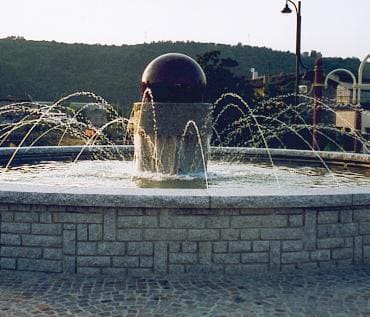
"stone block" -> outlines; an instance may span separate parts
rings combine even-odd
[[[281,267],[281,271],[284,272],[289,272],[293,271],[297,269],[297,265],[295,264],[282,264]]]
[[[124,268],[133,267],[139,267],[139,257],[137,256],[114,256],[112,259],[113,263],[113,267],[120,267]]]
[[[270,260],[269,267],[271,271],[280,271],[281,265],[281,242],[279,241],[271,241],[270,244],[270,249],[269,256]]]
[[[165,228],[169,227],[167,228],[173,227],[172,220],[172,218],[168,210],[163,210],[160,212],[159,219],[159,226]]]
[[[354,236],[358,234],[358,224],[356,223],[347,223],[345,224],[328,224],[318,225],[318,238],[343,237]]]
[[[240,239],[243,240],[255,240],[260,239],[260,229],[240,229]]]
[[[247,252],[251,251],[252,247],[252,243],[249,241],[229,241],[228,244],[228,248],[229,252],[233,253],[238,252],[238,253],[243,252]]]
[[[127,268],[118,268],[104,267],[101,269],[101,273],[104,275],[111,275],[118,276],[116,275],[122,276],[126,276],[127,274]]]
[[[353,249],[351,248],[342,248],[340,249],[335,249],[331,250],[331,255],[332,259],[337,260],[348,259],[352,259],[353,257]]]
[[[299,263],[308,262],[309,260],[309,258],[310,252],[306,251],[298,251],[296,252],[284,252],[282,253],[281,262],[284,263]]]
[[[118,216],[117,223],[117,227],[120,228],[152,228],[158,227],[158,220],[157,216]]]
[[[339,213],[339,219],[340,223],[349,223],[353,222],[353,211],[351,210],[341,210]]]
[[[219,242],[213,242],[213,252],[216,253],[226,253],[227,251],[227,243],[226,241],[223,241]]]
[[[204,228],[205,226],[205,220],[204,216],[196,216],[190,215],[188,216],[176,216],[172,218],[174,228],[193,228],[191,229]]]
[[[31,232],[31,224],[29,223],[10,223],[5,222],[1,223],[1,232],[4,233],[19,233],[26,234]]]
[[[285,240],[287,241],[282,241],[282,251],[284,252],[299,251],[303,250],[303,241],[301,240]]]
[[[289,223],[289,227],[299,227],[303,226],[303,215],[301,214],[299,215],[289,215],[289,219],[288,217]]]
[[[128,242],[128,248],[127,246],[128,251],[128,255],[153,255],[153,243],[151,242]]]
[[[62,249],[58,248],[44,248],[43,253],[43,257],[44,259],[53,260],[61,260],[62,258]]]
[[[181,248],[181,242],[168,241],[170,242],[168,242],[169,252],[180,252]]]
[[[56,212],[65,212],[67,209],[67,207],[62,205],[32,205],[32,210],[38,211],[38,212],[42,211],[43,212],[47,211]]]
[[[160,241],[154,243],[154,273],[159,274],[167,274],[168,272],[168,244],[165,242]]]
[[[363,237],[363,244],[366,245],[370,245],[370,235],[365,235],[361,236]]]
[[[120,229],[118,230],[117,231],[117,240],[120,241],[135,241],[142,240],[142,229]]]
[[[19,258],[17,257],[25,258],[29,258],[40,259],[42,255],[42,249],[40,248],[27,247],[13,246],[1,246],[1,257],[14,257]]]
[[[308,210],[310,211],[306,211],[305,216],[304,231],[303,240],[303,244],[304,250],[315,250],[316,248],[317,232],[317,226],[316,221],[320,214],[320,212],[318,216],[316,211]],[[324,217],[324,221],[326,218],[328,217]]]
[[[77,240],[80,241],[87,241],[88,239],[88,225],[86,224],[78,224],[77,227]]]
[[[107,211],[103,213],[103,236],[104,240],[111,241],[115,241],[116,239],[116,212],[114,211]]]
[[[59,223],[59,222],[64,223],[75,223],[73,224],[84,223],[88,224],[95,223],[102,223],[103,219],[102,214],[88,213],[76,213],[78,212],[68,213],[70,212],[65,213],[61,212],[62,213],[55,213],[53,214],[54,222]]]
[[[97,242],[77,242],[77,255],[97,255]]]
[[[224,254],[215,254],[213,255],[213,259],[214,263],[219,264],[239,264],[241,259],[240,256],[240,254],[234,254],[226,253]]]
[[[358,222],[369,221],[370,223],[370,210],[368,209],[362,209],[358,210],[354,210],[353,213],[353,217],[354,221]]]
[[[31,205],[25,204],[10,204],[8,207],[9,211],[27,212],[30,212],[31,210]]]
[[[318,268],[320,262],[309,262],[307,263],[297,263],[297,269],[308,270],[313,270]]]
[[[270,247],[270,242],[268,241],[253,241],[252,246],[252,248],[254,252],[258,252],[269,251]]]
[[[21,245],[21,240],[20,235],[14,234],[7,234],[3,233],[1,234],[1,238],[0,240],[2,245]]]
[[[41,214],[40,212],[39,218],[39,222],[42,223],[52,223],[52,216],[51,212],[42,212]]]
[[[125,242],[98,242],[98,255],[125,255],[126,251],[126,247]]]
[[[212,262],[212,242],[199,242],[199,264],[205,264],[210,265]]]
[[[62,225],[60,224],[49,224],[33,223],[31,227],[31,230],[32,234],[51,235],[61,235],[62,231]]]
[[[5,212],[5,211],[1,213],[1,221],[4,222],[14,222],[14,213],[12,212]]]
[[[154,263],[154,259],[153,256],[140,256],[139,261],[140,262],[139,266],[142,267],[148,267],[152,268]]]
[[[323,250],[319,250],[311,251],[310,256],[312,261],[329,261],[330,259],[330,251],[329,249],[325,249]]]
[[[186,229],[166,229],[162,228],[164,229],[146,229],[144,230],[144,234],[145,240],[161,241],[170,240],[170,241],[177,240],[186,240],[187,234]]]
[[[68,213],[74,213],[72,214],[83,213],[89,213],[90,209],[92,209],[92,208],[86,205],[87,206],[83,206],[69,205],[71,206],[66,206],[65,212],[66,211]],[[63,211],[62,209],[61,212]],[[90,201],[91,203],[91,200]],[[54,211],[54,208],[53,209]]]
[[[77,259],[77,263],[78,267],[86,266],[87,267],[104,267],[111,266],[111,260],[109,256],[78,256]]]
[[[370,258],[370,246],[364,246],[363,249],[363,257],[366,258]]]
[[[103,229],[101,224],[89,224],[88,227],[88,240],[91,241],[98,241],[102,240],[103,236]]]
[[[169,266],[169,272],[167,272],[171,275],[179,275],[184,274],[185,270],[185,266],[184,265],[176,264],[172,264],[170,265]]]
[[[325,261],[321,262],[318,262],[318,264],[319,268],[328,270],[329,269],[334,269],[336,267],[336,263],[333,261]]]
[[[76,251],[76,231],[74,230],[64,230],[63,233],[63,253],[67,255],[75,255]]]
[[[201,274],[222,274],[224,270],[224,266],[219,264],[211,264],[211,263],[206,265],[198,264],[189,264],[185,265],[185,273],[194,274],[198,275]]]
[[[345,239],[344,237],[345,243],[345,248],[353,248],[354,246],[354,237],[346,237]]]
[[[261,239],[264,240],[276,240],[301,239],[303,236],[303,232],[302,228],[272,228],[268,229],[266,228],[262,228],[261,231]]]
[[[61,247],[62,245],[62,237],[60,236],[37,235],[23,235],[22,238],[22,245],[25,246],[47,247]]]
[[[181,244],[181,248],[182,252],[187,253],[196,252],[198,248],[197,244],[196,242],[192,242],[186,241],[187,242],[182,242]]]
[[[268,263],[269,261],[269,254],[266,252],[255,252],[251,253],[245,253],[241,255],[241,262],[244,263],[248,263],[252,264],[257,263]]]
[[[14,270],[16,269],[16,259],[14,258],[7,258],[1,257],[0,260],[0,267],[1,269]]]
[[[363,238],[362,236],[358,236],[354,238],[354,263],[357,264],[362,264],[363,262]]]
[[[318,224],[335,224],[339,222],[339,212],[337,211],[321,211],[319,212],[318,213]]]
[[[208,228],[226,228],[230,227],[230,217],[226,216],[209,216],[205,218],[205,227]]]
[[[77,272],[76,262],[76,258],[73,256],[64,256],[63,259],[63,272],[65,273],[69,273],[73,274]]]
[[[62,272],[62,262],[60,261],[49,260],[39,259],[27,259],[19,258],[18,261],[18,270],[23,271],[30,271],[47,272],[51,272],[58,273]]]
[[[169,256],[169,263],[172,264],[194,264],[198,262],[198,255],[194,253],[170,253]]]
[[[361,235],[363,235],[370,234],[370,222],[363,222],[359,224],[359,230]]]
[[[267,272],[268,270],[268,265],[266,264],[243,264],[239,265],[234,265],[226,266],[225,269],[225,273],[230,275],[237,274],[237,275],[251,273],[258,273]]]
[[[219,230],[217,229],[189,229],[188,234],[188,239],[192,241],[204,241],[215,240],[219,240],[220,236]]]
[[[344,268],[353,267],[353,259],[345,259],[343,260],[338,260],[336,261],[337,267],[341,268],[342,267]]]
[[[128,276],[131,277],[149,277],[153,275],[153,270],[149,268],[128,268],[127,273]]]
[[[101,268],[99,267],[77,267],[77,273],[82,275],[86,275],[93,276],[100,275],[101,273]]]
[[[63,229],[70,230],[75,230],[76,228],[76,224],[65,224],[67,223],[63,224]]]
[[[125,207],[123,208],[118,208],[117,211],[118,216],[141,216],[145,214],[144,209],[142,208],[129,208]],[[147,211],[149,209],[148,207]]]
[[[323,239],[318,239],[317,241],[318,249],[327,249],[336,248],[340,248],[344,247],[345,243],[344,238],[327,238]]]
[[[27,211],[29,212],[15,212],[14,215],[14,221],[17,222],[21,222],[23,223],[28,222],[30,223],[39,221],[39,216],[37,212]]]
[[[231,216],[231,225],[230,223],[231,228],[262,228],[266,227],[270,228],[279,227],[284,227],[288,226],[288,216],[286,215],[246,215],[244,216]]]
[[[220,236],[221,234],[220,240],[227,240],[225,241],[232,240],[240,240],[240,229],[221,229],[220,232]]]

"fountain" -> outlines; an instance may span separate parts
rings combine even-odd
[[[211,104],[201,103],[206,84],[206,78],[204,72],[196,62],[188,56],[181,54],[169,53],[161,56],[152,61],[145,70],[142,77],[142,91],[145,102],[136,103],[133,108],[134,118],[133,123],[135,156],[135,160],[138,170],[172,175],[183,174],[187,175],[192,174],[205,175],[208,153],[208,145],[211,135]],[[152,100],[154,95],[156,101]]]
[[[369,156],[362,154],[236,147],[207,147],[210,134],[209,107],[201,98],[205,82],[201,69],[190,59],[174,53],[155,60],[148,67],[143,76],[143,102],[134,104],[132,121],[116,116],[104,100],[90,93],[79,93],[90,97],[109,110],[107,116],[113,119],[99,127],[93,127],[90,121],[78,121],[79,114],[66,115],[60,101],[50,106],[19,104],[0,108],[2,119],[16,113],[17,120],[10,120],[1,126],[0,143],[6,142],[15,132],[27,127],[25,135],[17,144],[30,146],[0,148],[0,160],[5,164],[0,174],[0,246],[0,270],[36,271],[66,273],[132,275],[217,273],[233,274],[302,269],[325,269],[370,263],[370,195],[369,176],[351,173],[362,180],[349,186],[336,181],[339,173],[329,172],[331,186],[324,186],[313,181],[308,187],[298,183],[284,182],[278,162],[299,162],[305,166],[318,163],[332,170],[333,164],[369,168]],[[282,129],[307,129],[307,125],[297,123],[295,128],[288,127],[282,119],[288,110],[284,108],[271,117],[264,117],[234,95],[227,95],[242,103],[226,105],[245,115],[238,122],[227,127],[232,133],[227,137],[239,139],[246,131],[257,131],[252,140],[253,144],[269,144],[270,136],[263,134],[267,130],[265,122],[281,123]],[[132,171],[131,156],[135,159],[137,171],[129,176],[126,184],[131,182],[131,176],[155,178],[159,176],[158,184],[168,177],[178,179],[190,177],[204,181],[206,171],[211,180],[208,188],[204,184],[195,188],[139,188],[106,181],[125,170]],[[62,144],[67,134],[84,140],[80,146],[39,147],[35,146],[48,132],[59,130],[58,143]],[[33,163],[31,168],[17,167],[16,163],[42,160],[100,158],[108,153],[109,161],[79,161],[70,164],[67,170],[64,163]],[[123,141],[131,139],[126,135],[130,130],[134,133],[135,146],[113,144],[108,137],[108,128],[121,127]],[[254,173],[247,161],[266,161],[267,167],[259,176],[251,177]],[[298,169],[288,169],[290,182],[301,177]],[[172,77],[165,79],[155,73],[161,70],[172,76],[179,75],[180,83]],[[227,175],[224,183],[219,184],[211,178],[215,175]],[[236,185],[234,176],[242,173],[248,180]],[[252,180],[273,179],[269,186],[261,186]],[[278,131],[274,131],[273,138],[281,141]],[[168,68],[168,63],[177,63],[175,70]],[[218,163],[213,160],[218,158],[222,167],[217,173]],[[188,81],[189,72],[192,79],[199,79],[196,83]],[[45,126],[45,131],[37,131],[39,125]],[[25,113],[22,119],[18,118],[18,111]],[[297,108],[288,108],[299,116]],[[53,181],[41,182],[46,176]],[[32,168],[38,169],[38,173],[32,175]],[[313,173],[316,169],[309,169],[308,174]],[[167,121],[171,127],[163,126]],[[218,136],[221,141],[222,131]]]

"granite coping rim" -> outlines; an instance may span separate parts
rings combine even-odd
[[[356,187],[326,188],[309,189],[305,188],[297,189],[269,189],[263,190],[259,189],[253,192],[238,188],[228,189],[215,188],[207,189],[159,189],[149,188],[145,189],[127,188],[106,189],[101,187],[84,188],[75,186],[65,187],[3,183],[0,183],[0,204],[27,204],[81,206],[102,207],[141,208],[190,208],[197,209],[244,208],[248,209],[261,208],[300,208],[356,206],[370,206],[370,186]]]

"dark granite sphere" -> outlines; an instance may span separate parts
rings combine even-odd
[[[141,90],[143,94],[147,88],[151,88],[154,102],[190,103],[202,102],[206,84],[206,77],[200,65],[193,59],[186,55],[178,53],[168,53],[158,57],[148,64],[142,76]],[[151,100],[146,94],[145,100]]]

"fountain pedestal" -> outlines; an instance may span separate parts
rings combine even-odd
[[[134,135],[134,152],[135,164],[138,170],[142,172],[157,172],[165,174],[177,175],[186,174],[198,174],[202,177],[206,168],[208,153],[208,146],[212,131],[211,109],[211,105],[206,103],[174,103],[156,102],[152,103],[146,102],[143,103],[139,102],[134,104],[133,111],[132,127]]]

